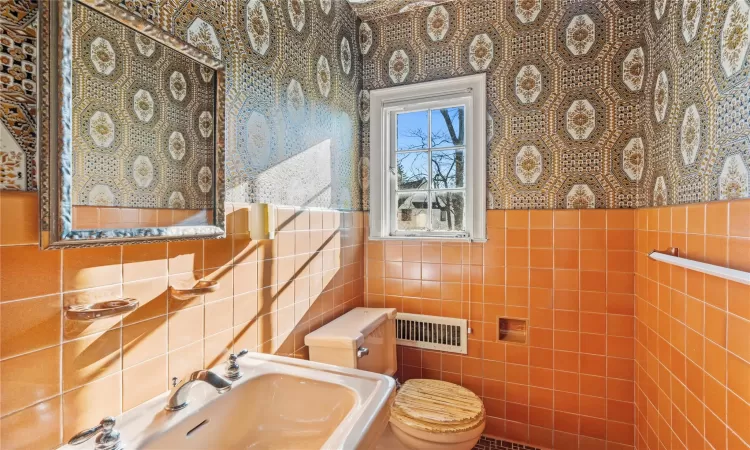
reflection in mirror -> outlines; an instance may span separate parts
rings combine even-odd
[[[136,228],[209,225],[213,223],[214,119],[214,70],[80,3],[74,3],[72,11],[72,148],[73,172],[72,195],[72,226],[73,230]]]
[[[187,209],[150,208],[133,208],[103,207],[79,205],[73,205],[73,230],[103,229],[142,228],[180,226],[199,226],[213,223],[213,210]]]
[[[40,227],[42,248],[115,244],[170,239],[221,237],[224,233],[224,66],[215,56],[184,42],[108,0],[69,0],[40,3],[40,102],[39,115]]]

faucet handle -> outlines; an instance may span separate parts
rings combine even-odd
[[[247,354],[249,350],[243,349],[237,354],[232,353],[229,357],[226,366],[224,377],[228,379],[233,381],[238,379],[242,377],[243,375],[237,362],[238,358]]]
[[[68,443],[71,445],[78,445],[88,440],[99,433],[96,439],[95,450],[120,450],[124,447],[120,439],[120,433],[114,427],[116,422],[114,417],[108,416],[101,420],[97,426],[80,432],[71,438]]]
[[[235,361],[240,357],[244,356],[244,355],[248,354],[249,351],[247,349],[243,349],[237,354],[232,353],[229,357],[230,361]]]

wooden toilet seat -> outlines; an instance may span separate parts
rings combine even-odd
[[[399,424],[417,430],[433,433],[458,433],[468,431],[479,427],[484,423],[485,411],[481,399],[469,390],[455,384],[439,380],[419,379],[412,379],[404,383],[398,392],[391,410],[391,421],[395,421]]]

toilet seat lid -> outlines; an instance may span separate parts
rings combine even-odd
[[[404,383],[398,392],[391,410],[391,419],[409,427],[430,432],[446,433],[466,431],[480,426],[484,421],[484,408],[481,399],[469,390],[458,385],[440,380],[412,379]]]

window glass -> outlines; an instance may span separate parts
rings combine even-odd
[[[396,218],[398,229],[412,231],[426,231],[428,222],[428,193],[424,192],[417,192],[413,193],[399,193],[397,197]]]
[[[397,113],[397,133],[395,154],[396,202],[394,214],[398,215],[395,221],[398,231],[429,231],[460,232],[465,230],[465,168],[464,106],[456,106],[411,112]]]
[[[464,107],[451,107],[431,110],[431,148],[442,148],[464,146],[465,139],[464,114]]]
[[[464,227],[465,195],[463,191],[450,192],[448,191],[433,191],[431,194],[431,229],[435,231],[463,231]]]
[[[427,141],[428,129],[428,111],[417,111],[415,112],[401,113],[397,115],[397,150],[402,150],[425,149],[429,146]]]
[[[432,188],[437,189],[452,189],[464,187],[465,159],[463,150],[437,150],[431,152],[432,168]]]
[[[403,190],[426,189],[428,184],[429,177],[428,156],[428,152],[409,152],[405,153],[397,153],[397,185],[399,190]]]

